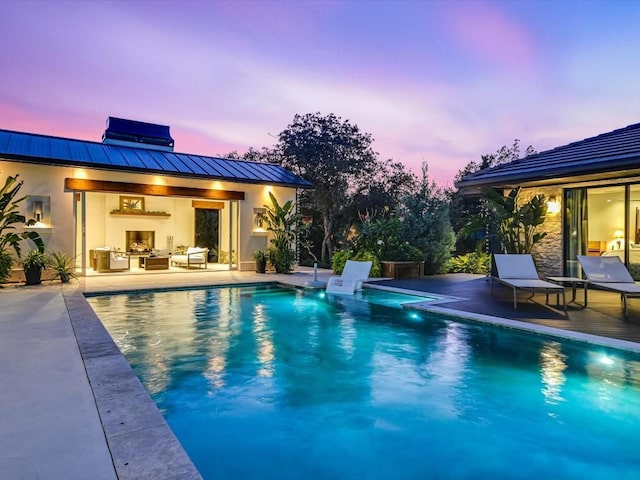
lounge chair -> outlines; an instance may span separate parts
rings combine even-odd
[[[202,268],[207,269],[208,248],[189,247],[188,248],[185,254],[171,255],[171,264],[180,267],[186,267],[187,269],[196,268]]]
[[[514,309],[517,309],[517,290],[531,290],[531,296],[526,300],[531,300],[534,295],[536,290],[544,290],[547,295],[547,304],[549,292],[562,294],[563,304],[563,309],[566,313],[566,304],[565,291],[563,286],[542,280],[541,281],[531,255],[527,254],[495,254],[494,258],[497,271],[497,276],[492,276],[491,293],[493,297],[493,284],[494,280],[512,288],[513,290],[513,301]]]
[[[624,316],[625,320],[628,316],[627,297],[640,297],[640,285],[636,284],[629,272],[618,256],[577,256],[577,259],[580,264],[589,284],[602,289],[620,293],[623,301]]]
[[[368,278],[372,265],[372,261],[357,261],[347,260],[341,276],[334,276],[330,277],[327,284],[326,292],[329,293],[354,294],[356,290],[360,290],[362,287],[362,283]]]

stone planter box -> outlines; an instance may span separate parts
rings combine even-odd
[[[424,277],[424,261],[381,261],[382,277],[397,279],[406,278]]]

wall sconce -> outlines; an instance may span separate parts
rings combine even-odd
[[[616,240],[617,248],[618,250],[621,249],[621,241],[624,237],[624,233],[623,230],[615,230],[614,233],[614,237]]]
[[[556,196],[554,196],[556,195],[550,196],[548,201],[547,202],[547,213],[552,214],[556,214],[560,212],[560,204],[557,200]]]
[[[266,222],[266,208],[253,208],[254,216],[254,221],[253,223],[254,227],[254,231],[265,231],[264,226]]]
[[[33,201],[34,208],[34,212],[33,214],[36,221],[36,223],[40,223],[42,219],[43,207],[43,202],[41,201],[35,201],[34,203]]]

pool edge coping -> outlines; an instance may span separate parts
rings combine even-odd
[[[91,306],[81,289],[68,290],[64,288],[62,292],[73,331],[81,356],[116,474],[119,480],[150,478],[165,480],[181,479],[190,480],[204,480],[162,414]]]

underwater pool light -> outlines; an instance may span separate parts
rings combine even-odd
[[[600,358],[600,362],[605,365],[613,365],[614,363],[614,359],[605,355],[604,355]]]

